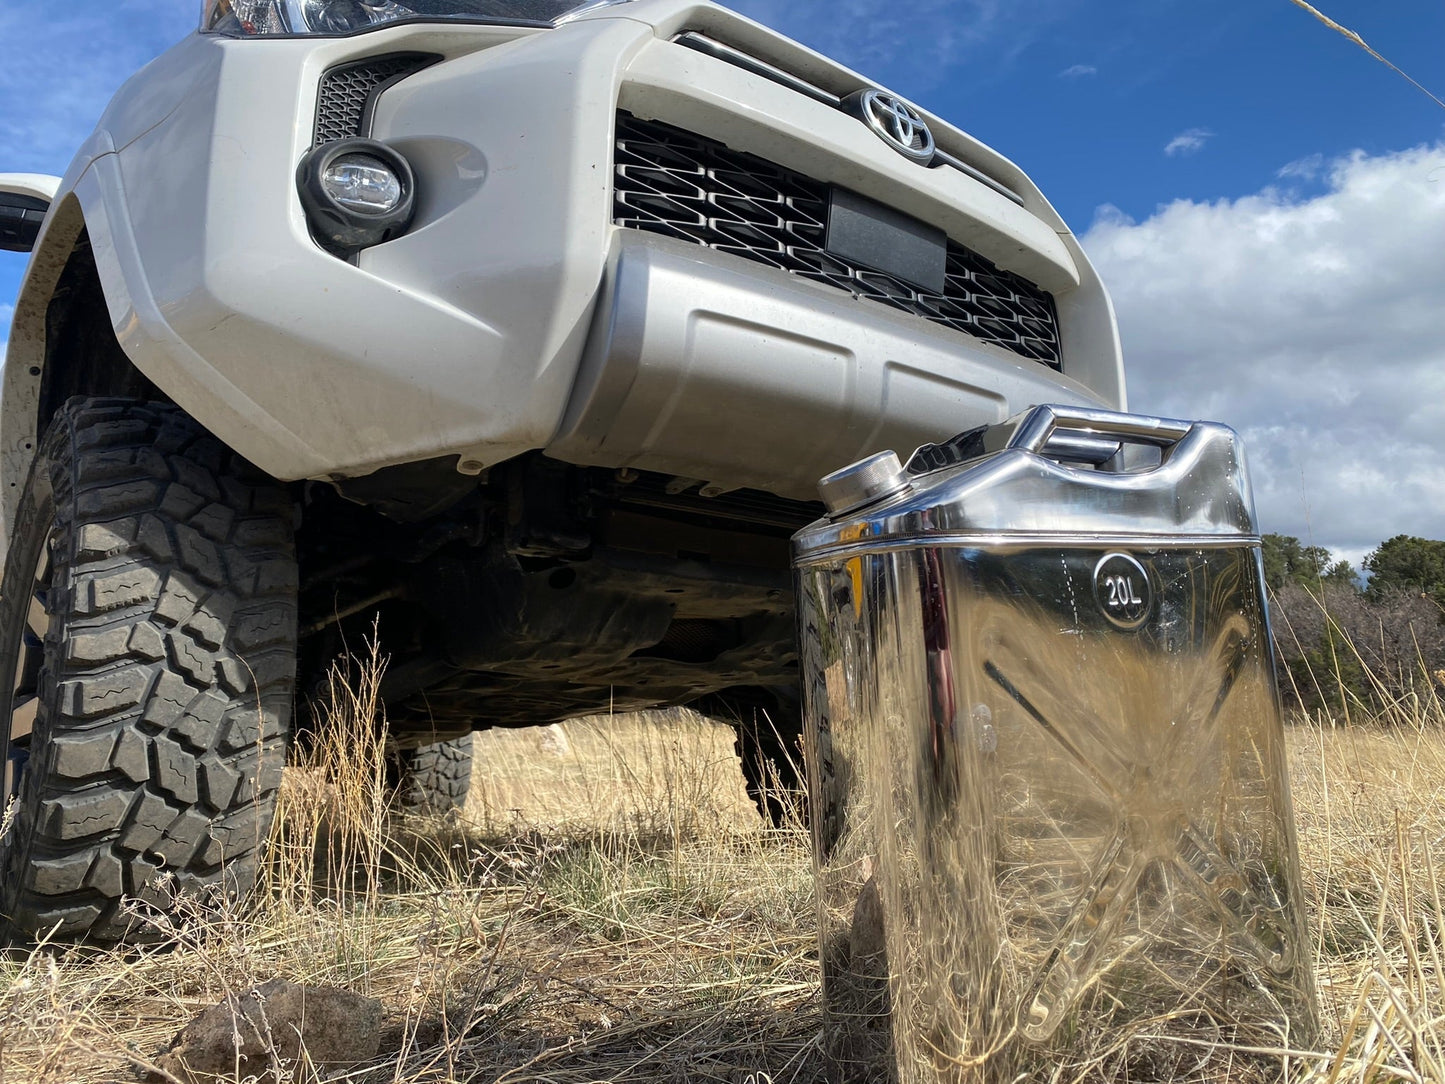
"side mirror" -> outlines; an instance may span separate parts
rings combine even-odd
[[[0,250],[28,253],[33,249],[49,205],[47,201],[34,197],[0,192]]]
[[[45,217],[59,184],[58,178],[32,174],[0,174],[0,250],[28,253],[33,249]]]

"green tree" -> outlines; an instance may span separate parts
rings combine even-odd
[[[1360,591],[1358,574],[1349,561],[1345,560],[1329,561],[1321,566],[1320,577],[1321,581],[1327,585],[1338,586],[1356,592]]]
[[[1271,590],[1279,591],[1288,583],[1294,583],[1317,593],[1324,587],[1357,588],[1355,571],[1348,561],[1335,561],[1327,548],[1319,546],[1304,546],[1297,537],[1278,534],[1267,534],[1262,537],[1265,580]]]
[[[1438,605],[1445,609],[1445,542],[1404,535],[1398,535],[1384,542],[1364,559],[1364,567],[1371,573],[1367,591],[1372,598],[1380,598],[1399,591],[1428,596]]]

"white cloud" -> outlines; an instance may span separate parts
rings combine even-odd
[[[8,344],[8,333],[14,313],[14,309],[12,305],[0,303],[0,362],[5,358]]]
[[[1059,78],[1070,79],[1096,75],[1098,70],[1095,66],[1080,64],[1075,64],[1065,69],[1059,73]]]
[[[1117,304],[1130,374],[1132,408],[1146,412],[1224,420],[1247,437],[1262,524],[1356,556],[1398,532],[1445,539],[1445,263],[1445,144],[1376,157],[1358,153],[1325,166],[1325,193],[1304,199],[1271,188],[1240,200],[1212,203],[1174,202],[1138,224],[1106,208],[1084,239]]]
[[[1166,156],[1187,155],[1196,153],[1204,147],[1207,141],[1216,134],[1207,128],[1190,128],[1174,137],[1163,149]]]
[[[1288,163],[1279,169],[1275,175],[1281,179],[1294,179],[1313,180],[1319,177],[1326,164],[1323,155],[1317,153]]]

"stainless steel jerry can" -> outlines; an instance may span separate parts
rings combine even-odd
[[[831,515],[794,539],[828,1035],[839,1078],[915,1082],[1029,1079],[1125,1033],[1161,1042],[1277,1049],[1309,1042],[1316,1026],[1315,997],[1254,508],[1237,436],[1225,426],[1044,406],[1012,426],[974,435],[973,446],[923,449],[905,471],[891,452],[823,480]]]

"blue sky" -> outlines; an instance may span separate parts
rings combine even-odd
[[[831,53],[946,117],[1024,166],[1077,232],[1087,229],[1100,205],[1110,204],[1137,218],[1174,199],[1212,200],[1251,193],[1274,181],[1279,167],[1316,154],[1331,157],[1357,149],[1377,154],[1438,140],[1445,131],[1445,111],[1359,49],[1286,0],[931,0],[799,2],[795,0],[743,0],[737,8]],[[1322,0],[1326,13],[1359,33],[1375,48],[1445,99],[1445,0]],[[1170,141],[1191,130],[1210,133],[1195,153],[1163,154]]]
[[[1445,205],[1445,109],[1286,0],[736,0],[738,9],[836,57],[955,122],[1025,167],[1084,240],[1116,298],[1136,409],[1219,418],[1242,429],[1250,443],[1263,526],[1308,538],[1355,559],[1394,532],[1445,538]],[[200,4],[191,0],[0,0],[0,170],[61,173],[116,85],[145,60],[195,27]],[[1445,98],[1445,0],[1321,0],[1319,6],[1436,93]],[[23,258],[0,254],[0,340],[23,267]]]

